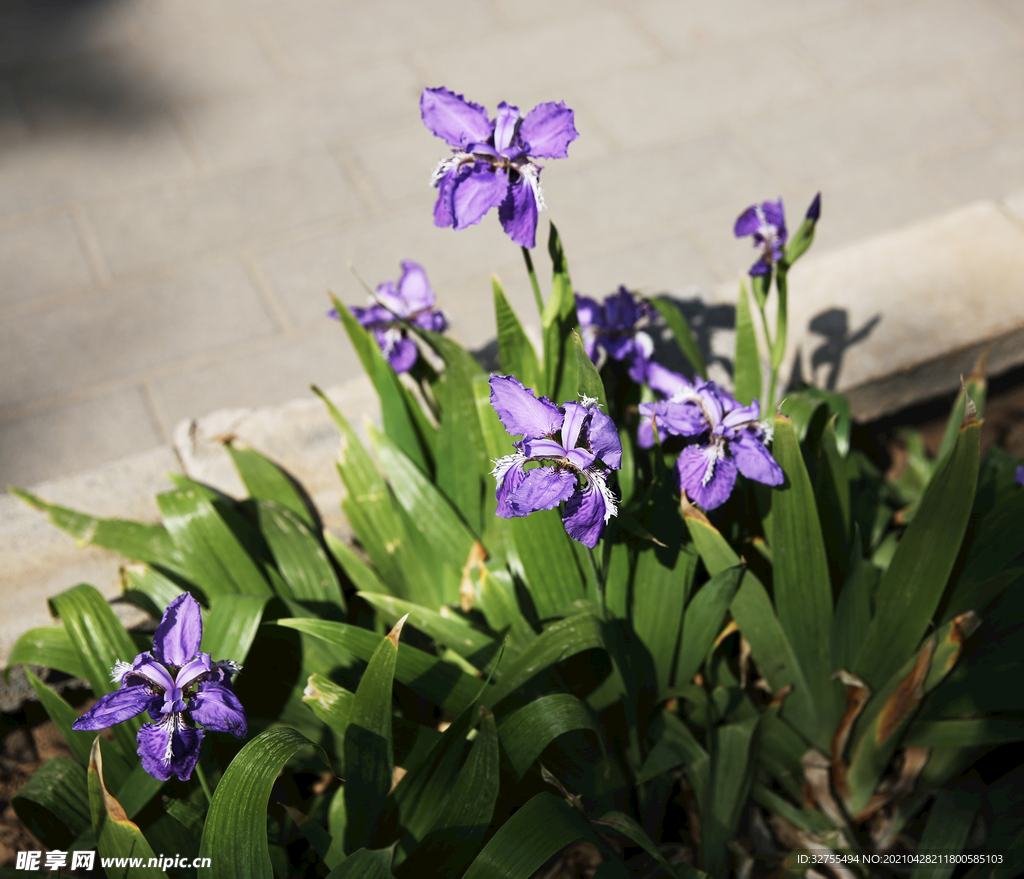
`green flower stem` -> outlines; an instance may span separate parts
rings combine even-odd
[[[538,312],[543,316],[544,305],[538,281],[533,264],[529,249],[525,247],[521,247],[536,302],[538,308]]]
[[[775,278],[778,296],[776,330],[775,339],[770,343],[771,365],[767,412],[772,413],[775,407],[775,393],[779,369],[785,356],[787,338],[788,308],[787,268],[784,264],[780,264],[777,269]]]
[[[213,794],[203,769],[200,762],[197,761],[195,767],[195,771],[201,786],[208,801],[208,803],[212,804]]]

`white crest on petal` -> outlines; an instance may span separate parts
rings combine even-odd
[[[766,445],[771,443],[773,441],[774,433],[774,424],[766,420],[756,422],[756,425],[762,430],[764,435],[762,440]]]
[[[692,386],[685,386],[676,391],[667,401],[671,403],[679,403],[689,401],[695,401],[703,407],[702,401],[696,391]]]
[[[539,178],[540,167],[529,161],[514,166],[533,190],[538,212],[546,210],[546,204],[544,200]]]
[[[402,338],[402,331],[400,328],[391,326],[384,330],[383,339],[382,352],[385,358],[389,358],[395,347]]]
[[[516,453],[493,460],[494,467],[491,474],[496,480],[499,488],[503,483],[507,472],[516,464],[527,460],[525,456],[520,453]]]
[[[605,515],[604,520],[606,524],[612,516],[617,516],[617,500],[614,494],[608,485],[604,473],[596,469],[588,469],[584,474],[588,481],[597,486],[602,495],[605,502]]]
[[[111,681],[120,684],[125,676],[129,673],[133,671],[133,667],[132,663],[118,660],[113,667],[111,671]]]
[[[713,477],[715,468],[717,461],[725,456],[725,448],[723,443],[713,441],[706,451],[705,455],[707,459],[707,468],[701,480],[701,486],[707,486]]]
[[[589,396],[580,392],[579,396],[581,400],[581,404],[586,408],[596,407],[601,408],[602,404],[600,404],[598,398]]]
[[[635,331],[634,340],[641,353],[646,359],[650,359],[654,351],[654,344],[649,334],[643,330]]]
[[[433,188],[437,187],[441,179],[452,169],[460,166],[468,161],[473,161],[473,156],[463,151],[456,151],[451,156],[440,159],[431,176],[429,185]]]

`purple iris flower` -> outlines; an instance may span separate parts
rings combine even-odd
[[[490,379],[491,403],[507,431],[523,438],[515,443],[516,453],[495,460],[497,514],[504,518],[524,516],[539,510],[551,509],[563,502],[563,523],[570,537],[593,549],[604,533],[606,524],[617,511],[615,497],[607,485],[607,472],[621,467],[622,446],[612,419],[598,409],[594,398],[584,398],[582,403],[566,402],[559,408],[545,397],[538,398],[513,376],[492,375]],[[527,470],[529,462],[539,465]]]
[[[648,364],[654,348],[652,339],[646,331],[640,327],[650,316],[650,306],[644,301],[638,302],[630,291],[624,286],[620,286],[618,292],[606,298],[603,305],[588,297],[576,295],[576,308],[584,347],[590,359],[596,363],[598,356],[598,347],[603,348],[612,359],[626,363],[630,377],[637,383],[644,381]]]
[[[196,723],[207,729],[230,733],[242,739],[247,733],[247,714],[229,685],[232,677],[241,667],[229,660],[211,661],[210,654],[199,652],[202,634],[202,625],[199,603],[186,592],[168,606],[153,637],[153,650],[138,654],[131,663],[118,661],[112,670],[112,680],[119,683],[119,689],[102,697],[71,726],[75,730],[99,730],[130,719],[146,711],[155,722],[143,724],[137,735],[138,751],[144,769],[155,778],[166,780],[173,774],[183,781],[189,779],[198,760],[203,731]]]
[[[746,209],[735,222],[734,233],[736,237],[753,236],[753,245],[762,249],[762,255],[749,270],[751,277],[770,273],[773,267],[783,256],[787,235],[782,198],[775,201],[766,201],[759,205],[754,205]]]
[[[495,120],[489,120],[486,109],[443,87],[424,90],[421,97],[421,116],[426,127],[453,147],[452,155],[438,164],[430,183],[440,191],[434,210],[435,226],[462,229],[478,223],[491,208],[497,207],[503,228],[514,242],[528,248],[534,247],[538,212],[545,208],[539,181],[540,167],[532,157],[566,158],[568,145],[579,135],[574,126],[574,113],[561,102],[541,103],[522,118],[517,107],[500,102]]]
[[[783,471],[766,447],[772,436],[772,426],[760,420],[760,408],[757,399],[749,406],[742,406],[712,381],[700,381],[695,386],[678,385],[674,395],[667,400],[639,405],[641,415],[651,418],[660,435],[676,435],[701,438],[683,448],[676,462],[677,479],[680,490],[705,509],[713,509],[726,501],[732,492],[738,472],[750,479],[774,486],[784,482]]]
[[[666,368],[652,361],[647,364],[644,380],[649,387],[670,400],[682,400],[693,394],[693,384],[682,375]],[[639,447],[647,449],[654,446],[655,440],[653,414],[658,404],[643,404],[640,409],[641,414],[637,439]],[[663,438],[665,434],[664,428],[659,426],[659,432]]]
[[[1015,477],[1015,481],[1019,486],[1024,486],[1024,465],[1021,465],[1016,468]]]
[[[417,262],[402,261],[402,274],[396,287],[390,279],[379,285],[367,308],[351,307],[351,311],[360,324],[372,331],[377,342],[392,368],[399,373],[410,370],[418,358],[418,350],[402,322],[412,323],[428,331],[441,332],[448,328],[444,313],[434,308],[436,296],[427,279],[424,269]],[[337,319],[337,312],[332,309],[328,315]]]

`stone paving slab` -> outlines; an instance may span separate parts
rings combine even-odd
[[[355,304],[366,296],[346,267],[350,259],[369,284],[395,276],[400,259],[424,263],[461,342],[479,348],[491,335],[490,274],[497,271],[519,309],[529,316],[530,296],[518,258],[493,216],[464,233],[433,229],[428,177],[447,148],[420,125],[417,103],[422,88],[444,84],[490,107],[509,99],[525,111],[542,100],[564,100],[575,110],[579,136],[567,160],[545,162],[544,190],[582,292],[601,296],[624,282],[651,294],[671,290],[709,297],[749,263],[749,247],[731,238],[732,221],[752,201],[783,195],[793,218],[819,189],[826,203],[815,253],[826,254],[900,226],[1024,188],[1024,7],[1019,0],[493,0],[466,0],[457,8],[438,0],[90,0],[0,0],[0,459],[0,481],[20,483],[70,474],[171,439],[174,421],[198,407],[282,405],[310,381],[330,384],[351,378],[354,360],[340,331],[336,350],[323,323],[326,287]]]

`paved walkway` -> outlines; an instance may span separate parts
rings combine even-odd
[[[353,304],[365,298],[346,266],[350,259],[370,284],[395,275],[404,257],[424,263],[461,342],[478,346],[493,333],[489,274],[502,276],[523,315],[534,316],[518,253],[492,216],[464,233],[432,228],[429,174],[447,148],[420,125],[417,102],[422,87],[444,84],[492,108],[504,98],[527,110],[539,101],[563,99],[576,110],[580,139],[543,173],[547,201],[564,237],[578,290],[599,296],[623,281],[648,292],[704,287],[735,277],[752,260],[749,245],[732,240],[731,220],[752,201],[783,195],[794,221],[818,188],[825,192],[819,247],[824,250],[983,197],[997,197],[1024,187],[1024,2],[1020,0],[472,0],[457,4],[425,0],[0,0],[0,482],[31,485],[167,442],[175,422],[222,407],[267,405],[306,395],[309,383],[343,382],[359,368],[338,326],[323,318],[328,287]]]

